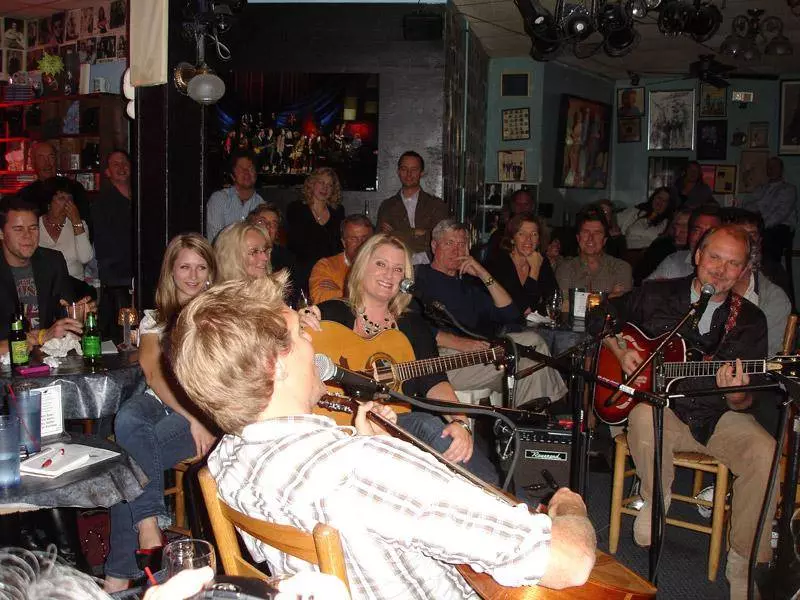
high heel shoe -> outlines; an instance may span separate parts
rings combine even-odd
[[[136,561],[139,569],[144,570],[147,566],[152,574],[161,570],[162,561],[163,555],[164,545],[151,548],[136,550]]]

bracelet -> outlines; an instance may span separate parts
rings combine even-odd
[[[495,282],[495,278],[492,276],[489,277],[489,278],[483,281],[483,284],[487,287],[488,287],[492,286]]]
[[[38,344],[39,346],[43,345],[46,331],[47,330],[41,329],[38,332],[38,338],[37,336]]]
[[[453,422],[458,424],[464,428],[470,436],[473,436],[473,431],[468,421],[461,420],[457,419],[454,419]]]

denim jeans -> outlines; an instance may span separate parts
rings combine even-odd
[[[148,476],[149,481],[141,495],[131,502],[120,502],[110,508],[110,551],[105,564],[105,575],[125,579],[134,579],[142,576],[135,559],[135,552],[138,548],[138,523],[148,517],[167,515],[164,499],[163,471],[196,454],[196,449],[188,421],[182,416],[161,403],[154,395],[140,394],[123,403],[116,416],[115,431],[117,443],[130,454]]]
[[[440,437],[446,425],[441,417],[429,413],[418,411],[413,411],[406,413],[399,414],[397,423],[399,427],[426,443],[440,453],[444,453],[449,447],[452,442],[452,437]],[[475,445],[473,454],[470,460],[462,464],[466,469],[484,481],[493,485],[499,485],[499,476],[496,469],[485,454]]]

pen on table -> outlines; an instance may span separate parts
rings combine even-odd
[[[45,468],[49,467],[52,463],[52,458],[49,458],[43,462],[41,466],[41,468]],[[58,454],[60,455],[64,455],[65,451],[63,447],[59,450]]]

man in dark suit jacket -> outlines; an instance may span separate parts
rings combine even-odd
[[[377,227],[379,231],[397,236],[407,245],[412,253],[413,264],[429,264],[430,257],[431,232],[438,222],[449,216],[449,209],[442,200],[425,192],[420,185],[420,180],[424,173],[424,159],[415,151],[407,151],[402,154],[398,162],[398,175],[402,185],[398,193],[382,202],[378,212]]]
[[[2,253],[0,260],[0,352],[7,352],[10,320],[15,313],[22,312],[27,322],[29,345],[42,344],[53,337],[61,337],[70,331],[78,335],[82,334],[82,323],[68,318],[59,318],[61,301],[74,302],[74,294],[63,255],[59,252],[39,247],[39,226],[35,206],[23,199],[11,196],[0,201],[0,222]],[[94,310],[94,305],[87,296],[78,302],[89,303],[90,310]]]

